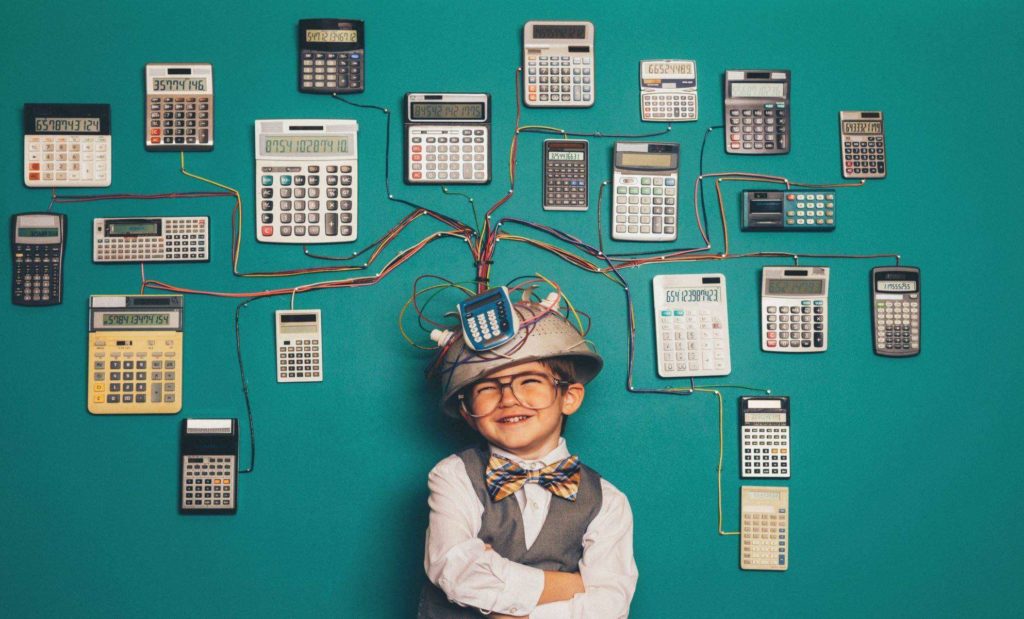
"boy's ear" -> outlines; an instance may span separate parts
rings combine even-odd
[[[572,383],[566,387],[562,400],[562,413],[565,415],[572,415],[581,407],[585,394],[585,386],[581,383]]]

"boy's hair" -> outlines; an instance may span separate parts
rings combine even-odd
[[[543,359],[538,362],[549,369],[558,379],[573,383],[577,383],[577,373],[575,364],[571,359],[567,358],[556,358]]]

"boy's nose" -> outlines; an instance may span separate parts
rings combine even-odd
[[[500,384],[501,394],[500,407],[509,407],[519,405],[520,403],[518,399],[513,392],[511,383]]]

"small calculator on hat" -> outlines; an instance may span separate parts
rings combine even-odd
[[[518,330],[519,324],[518,317],[514,310],[506,287],[497,287],[471,298],[457,305],[465,342],[472,350],[481,351],[492,349],[512,339]]]

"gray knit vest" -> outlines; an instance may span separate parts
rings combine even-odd
[[[471,448],[457,454],[463,461],[474,490],[484,508],[481,527],[478,537],[503,557],[515,562],[550,571],[576,572],[582,556],[582,539],[587,529],[600,510],[602,503],[602,492],[599,473],[582,464],[580,486],[575,502],[556,497],[552,498],[546,519],[533,545],[527,550],[521,509],[513,496],[494,503],[490,498],[485,485],[485,470],[491,454],[486,449]],[[428,582],[421,592],[418,615],[419,619],[479,619],[483,616],[478,609],[463,607],[448,601],[443,591]]]

